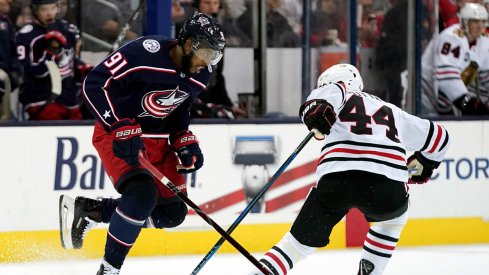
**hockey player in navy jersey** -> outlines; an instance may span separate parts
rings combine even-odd
[[[448,148],[449,138],[447,131],[440,125],[404,112],[393,104],[387,103],[372,95],[362,92],[363,86],[362,78],[356,68],[348,64],[339,64],[331,67],[322,73],[318,80],[317,88],[311,92],[307,100],[300,108],[299,113],[302,120],[309,130],[315,129],[319,131],[314,137],[324,140],[317,168],[319,179],[317,186],[312,188],[290,230],[284,237],[259,260],[275,275],[284,275],[300,261],[314,252],[317,248],[327,246],[333,228],[347,213],[351,208],[358,208],[372,224],[365,240],[357,274],[366,274],[375,275],[382,274],[396,246],[403,228],[406,223],[409,198],[406,183],[426,183],[439,164]],[[414,151],[414,154],[406,159],[406,151]],[[263,274],[257,270],[250,274]]]
[[[59,0],[31,0],[31,7],[34,17],[34,21],[20,29],[17,34],[17,52],[19,60],[23,63],[24,71],[24,85],[19,98],[30,120],[77,120],[82,118],[79,106],[79,88],[76,84],[75,75],[80,78],[84,77],[91,68],[91,65],[86,64],[77,57],[77,52],[79,48],[79,32],[77,27],[63,20],[55,19],[59,9]],[[54,71],[49,72],[47,64],[50,60],[55,62]],[[53,81],[58,83],[61,88],[59,92],[53,90],[56,85]],[[51,79],[50,74],[54,74],[58,76]]]
[[[177,40],[159,36],[145,36],[126,44],[109,56],[92,70],[84,82],[83,93],[86,102],[97,119],[94,130],[93,143],[114,186],[121,195],[120,199],[110,199],[94,200],[78,196],[74,203],[74,218],[69,241],[63,239],[63,244],[72,243],[74,248],[81,248],[86,233],[95,222],[110,222],[103,261],[97,274],[118,274],[127,254],[135,242],[142,227],[170,228],[180,225],[184,220],[188,211],[187,206],[167,188],[162,186],[147,170],[141,167],[138,161],[138,151],[143,150],[150,162],[154,165],[183,192],[187,192],[184,174],[200,169],[204,162],[204,158],[195,135],[189,129],[191,104],[206,86],[210,75],[209,68],[220,60],[225,43],[220,24],[213,18],[202,14],[196,14],[185,22]]]
[[[0,120],[5,119],[10,119],[11,115],[10,100],[10,94],[18,85],[21,72],[21,65],[17,58],[15,44],[15,32],[14,27],[8,15],[11,5],[11,0],[0,0]]]

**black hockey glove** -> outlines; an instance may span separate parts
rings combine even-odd
[[[142,132],[140,125],[133,119],[125,118],[111,125],[110,130],[112,135],[113,141],[113,151],[115,156],[124,160],[130,165],[135,166],[139,166],[138,156],[139,150],[145,150],[145,146],[141,138]]]
[[[483,102],[479,99],[475,97],[468,94],[466,95],[461,97],[454,101],[454,105],[461,110],[462,114],[465,115],[480,115],[489,114],[489,104],[485,102]]]
[[[302,104],[299,111],[299,115],[302,120],[309,130],[315,129],[320,132],[315,134],[315,138],[319,140],[324,139],[324,135],[328,135],[330,132],[331,127],[332,127],[336,120],[336,115],[334,111],[333,106],[325,100],[319,99],[313,99]]]
[[[173,148],[176,152],[180,160],[181,164],[177,166],[178,173],[190,173],[195,171],[201,168],[204,162],[204,158],[200,148],[196,137],[191,131],[187,130],[182,130],[173,135],[170,135],[170,141]]]
[[[430,178],[433,172],[441,163],[428,159],[422,155],[419,151],[417,151],[407,159],[407,167],[409,174],[410,172],[410,177],[407,184],[423,184],[427,182]]]

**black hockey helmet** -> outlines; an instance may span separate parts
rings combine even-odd
[[[195,13],[193,16],[186,20],[179,34],[178,39],[179,46],[183,46],[186,40],[193,37],[193,50],[196,50],[204,48],[214,50],[218,54],[222,57],[222,52],[224,48],[225,44],[225,40],[224,35],[222,31],[221,26],[218,21],[214,18],[201,13]],[[217,57],[212,57],[212,63],[216,63],[220,60],[215,61]]]
[[[31,0],[31,5],[39,5],[48,4],[59,3],[59,0]]]
[[[30,9],[31,7],[32,12],[36,13],[35,12],[40,5],[51,4],[58,4],[58,8],[60,5],[60,0],[31,0]]]

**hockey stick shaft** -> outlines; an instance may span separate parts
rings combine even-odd
[[[126,23],[122,28],[117,38],[112,47],[111,53],[118,49],[121,43],[125,37],[131,25],[137,18],[144,7],[146,2],[146,0],[140,0],[140,2],[138,6],[129,19]]]
[[[282,165],[269,180],[261,190],[248,205],[233,223],[226,232],[227,234],[231,234],[244,218],[253,208],[271,186],[284,171],[288,166],[314,135],[314,130],[308,133],[308,134],[293,152]],[[225,238],[221,237],[211,250],[207,254],[196,267],[191,274],[197,274],[203,267],[207,262],[217,251],[224,242]]]
[[[60,71],[58,65],[53,61],[48,60],[50,61],[45,61],[45,64],[48,70],[51,83],[51,89],[53,94],[57,96],[61,95],[62,89],[62,79]]]
[[[244,256],[254,265],[261,271],[265,274],[274,275],[269,273],[269,271],[263,267],[263,265],[255,258],[243,247],[233,238],[228,234],[201,209],[191,200],[183,193],[166,177],[145,158],[142,152],[139,152],[138,158],[140,163],[144,168],[148,169],[153,176],[159,179],[159,181],[167,187],[177,196],[185,203],[189,206],[201,217],[210,225],[225,239],[229,242]]]

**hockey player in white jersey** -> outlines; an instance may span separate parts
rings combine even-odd
[[[472,3],[466,3],[459,12],[460,24],[455,24],[447,28],[440,33],[437,39],[431,40],[422,56],[422,76],[423,80],[422,111],[423,114],[462,114],[466,115],[485,114],[489,114],[489,106],[479,100],[480,99],[469,94],[466,86],[469,84],[477,72],[479,60],[477,51],[480,46],[481,35],[485,32],[485,29],[488,18],[488,13],[483,5]]]
[[[469,94],[472,97],[480,99],[481,103],[485,103],[489,102],[489,37],[487,34],[482,36],[478,39],[477,54],[476,53],[477,66],[478,71],[474,75],[472,80],[469,84],[468,88]]]
[[[331,67],[322,73],[318,80],[317,88],[311,92],[307,100],[300,108],[300,117],[309,130],[315,129],[319,132],[314,136],[324,143],[318,163],[317,172],[319,180],[316,187],[312,188],[289,232],[259,260],[275,275],[284,275],[300,261],[314,252],[317,248],[327,246],[333,228],[347,213],[351,208],[358,208],[369,222],[374,222],[366,237],[360,259],[358,274],[378,275],[382,273],[393,253],[407,219],[407,215],[409,195],[406,183],[425,183],[439,165],[449,145],[449,137],[447,131],[439,124],[408,114],[392,104],[384,102],[375,96],[362,92],[363,84],[360,74],[354,66],[347,64],[339,64]],[[406,157],[406,151],[414,151],[413,155]],[[258,270],[250,274],[261,274]]]

